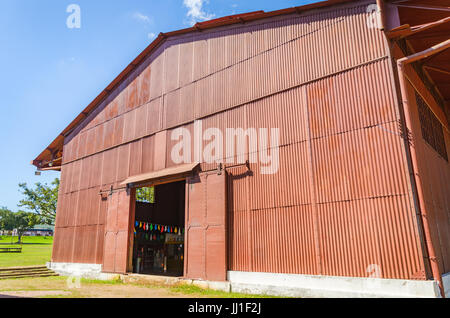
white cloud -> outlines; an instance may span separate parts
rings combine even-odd
[[[149,34],[148,32],[148,37],[151,41],[152,40],[156,38],[156,33],[151,32]]]
[[[146,24],[150,24],[154,21],[150,17],[139,12],[135,12],[132,17],[136,20],[142,23]]]
[[[214,14],[206,13],[203,8],[203,5],[209,1],[206,0],[183,0],[183,2],[184,6],[188,8],[187,16],[189,19],[189,23],[193,25],[197,22],[202,21],[208,20],[212,19],[215,15]]]
[[[236,14],[236,9],[238,6],[238,4],[232,4],[231,7],[233,8],[232,13],[233,15]]]
[[[57,65],[60,67],[64,67],[72,64],[77,61],[75,57],[64,57],[66,58],[61,58],[57,61]]]

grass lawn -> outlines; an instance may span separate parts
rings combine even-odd
[[[167,286],[147,283],[123,283],[120,281],[99,281],[82,279],[79,286],[69,285],[66,277],[50,277],[48,278],[29,278],[6,280],[0,280],[0,298],[4,295],[6,296],[40,298],[263,298],[268,297],[263,295],[250,295],[235,293],[228,293],[210,290],[204,290],[198,287],[190,285]]]
[[[0,268],[28,266],[41,265],[45,265],[51,258],[53,239],[52,237],[23,237],[22,253],[0,253]],[[18,246],[13,244],[17,242],[17,237],[12,238],[9,236],[0,236],[0,247],[16,247]]]

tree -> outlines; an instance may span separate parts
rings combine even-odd
[[[18,207],[24,207],[28,210],[33,212],[38,215],[41,223],[48,225],[54,225],[56,216],[56,212],[58,195],[60,181],[57,177],[51,184],[50,186],[46,184],[36,183],[34,188],[29,188],[26,183],[19,184],[20,189],[25,197],[25,199],[21,200]]]
[[[0,230],[7,230],[6,227],[6,222],[9,222],[10,214],[13,212],[11,211],[5,207],[1,207],[0,210]]]
[[[142,188],[138,188],[136,191],[136,201],[140,202],[153,203],[155,202],[155,188],[153,187],[144,187]]]
[[[34,213],[30,213],[21,211],[15,213],[5,208],[0,208],[0,227],[4,230],[10,231],[17,230],[18,236],[18,243],[20,243],[24,232],[38,224],[40,217]]]

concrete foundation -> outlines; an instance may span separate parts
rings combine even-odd
[[[442,278],[444,287],[446,298],[450,298],[450,273],[447,273],[442,276]]]
[[[262,294],[293,297],[336,298],[436,298],[440,297],[438,284],[434,281],[421,281],[390,279],[357,278],[343,277],[316,276],[300,275],[265,273],[243,272],[228,271],[228,279],[231,284],[231,288],[232,292],[237,292],[253,294]]]
[[[153,275],[148,275],[130,274],[128,275],[121,275],[121,279],[126,283],[128,282],[135,283],[137,282],[142,283],[161,284],[167,286],[172,286],[180,284],[184,284],[193,285],[203,289],[209,289],[227,292],[231,292],[231,284],[228,282],[218,282],[208,281],[196,280],[174,277],[159,276]]]
[[[102,273],[102,265],[98,264],[87,264],[65,263],[54,263],[50,262],[46,264],[48,268],[52,270],[62,276],[77,277],[89,279],[106,280],[111,280],[120,277],[119,275],[115,274]]]
[[[437,282],[433,281],[364,278],[342,277],[316,276],[289,274],[264,273],[228,271],[228,282],[216,282],[196,280],[173,277],[134,274],[126,275],[121,275],[102,273],[102,265],[94,264],[52,263],[47,263],[47,267],[64,276],[103,280],[110,280],[119,278],[126,283],[131,283],[135,282],[159,284],[170,286],[180,284],[192,284],[201,288],[232,292],[306,298],[395,298],[440,298],[440,292]],[[450,298],[450,273],[443,275],[443,279],[446,296]]]

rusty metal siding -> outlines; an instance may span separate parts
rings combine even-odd
[[[381,32],[376,29],[368,29],[366,23],[369,16],[366,12],[366,4],[340,9],[328,9],[320,13],[311,13],[307,15],[270,19],[266,22],[255,22],[241,28],[236,26],[214,31],[180,37],[168,42],[148,59],[149,66],[134,73],[128,83],[86,126],[82,131],[87,141],[79,142],[80,135],[76,135],[66,143],[65,163],[103,151],[109,148],[147,136],[162,129],[171,128],[191,121],[195,118],[204,117],[308,82],[385,56]],[[193,68],[193,82],[186,82],[192,76],[188,74],[179,75],[182,69],[190,74]],[[151,82],[150,97],[146,97],[147,82]],[[180,55],[186,64],[184,68],[178,67]],[[360,45],[363,40],[371,41],[371,45]],[[351,30],[344,26],[352,24]],[[184,75],[183,86],[179,84]],[[111,122],[115,121],[113,133]],[[172,63],[164,63],[169,58]],[[171,79],[165,84],[166,78]]]
[[[55,245],[53,249],[52,261],[57,262],[67,262],[94,263],[101,264],[103,259],[103,242],[105,218],[104,208],[101,205],[100,190],[99,183],[101,179],[101,173],[102,169],[97,170],[98,161],[93,158],[100,158],[98,155],[90,157],[64,165],[61,174],[61,182],[59,195],[55,228]],[[91,174],[94,180],[98,180],[90,183]],[[98,249],[101,249],[100,254]]]
[[[366,277],[373,265],[378,266],[382,278],[392,278],[423,279],[423,266],[419,240],[414,221],[415,212],[411,204],[406,168],[404,164],[402,139],[398,126],[393,97],[389,92],[388,61],[380,61],[363,68],[307,85],[307,104],[309,116],[302,116],[301,128],[311,127],[312,167],[308,162],[308,151],[304,133],[291,134],[291,138],[281,140],[279,174],[264,176],[259,174],[259,165],[252,165],[252,174],[249,178],[249,189],[233,180],[229,184],[230,210],[229,267],[234,270],[242,270]],[[305,113],[305,105],[300,97],[293,92],[284,103],[292,106],[300,115]],[[317,208],[317,216],[314,220],[313,201],[309,179],[311,172],[314,179]],[[370,86],[356,85],[352,78],[374,77]],[[279,113],[268,111],[267,117],[274,123],[278,120]],[[250,208],[235,202],[239,196],[250,201]],[[318,232],[319,247],[315,248],[314,232]],[[259,106],[264,114],[264,102],[254,104],[255,109]],[[294,119],[281,120],[288,128]],[[256,126],[277,127],[268,122]],[[278,105],[283,105],[283,97],[280,93],[279,100]],[[299,222],[288,222],[289,218],[299,219]],[[345,100],[355,96],[360,99],[351,101]],[[302,233],[302,239],[292,233]],[[342,107],[345,111],[339,112],[337,107]],[[281,136],[286,136],[282,129]]]
[[[315,260],[312,214],[310,205],[302,205],[304,206],[281,207],[256,210],[251,211],[249,216],[251,232],[252,271],[263,272],[298,273],[314,275],[319,274]]]
[[[228,239],[228,270],[367,277],[371,265],[380,266],[382,278],[422,279],[423,266],[401,139],[385,44],[381,30],[368,27],[367,1],[294,15],[274,18],[175,37],[151,55],[144,66],[138,68],[94,117],[89,119],[82,131],[67,138],[64,148],[61,188],[62,203],[58,207],[58,213],[54,259],[69,259],[106,264],[106,270],[124,266],[114,262],[115,250],[119,239],[119,258],[123,258],[124,248],[121,239],[105,237],[107,201],[102,201],[98,192],[117,185],[129,176],[173,166],[171,151],[175,142],[170,139],[176,127],[185,127],[193,134],[193,119],[202,119],[203,130],[215,127],[225,132],[227,128],[280,128],[280,171],[274,175],[262,175],[259,164],[252,164],[249,172],[244,166],[230,169],[227,179]],[[202,162],[202,170],[214,169],[218,165]],[[77,212],[80,225],[72,222]],[[259,146],[257,154],[268,149]],[[251,156],[247,147],[244,158]],[[91,243],[95,232],[96,244]]]
[[[220,175],[214,173],[210,174],[204,173],[197,176],[188,178],[186,184],[186,219],[185,276],[192,279],[200,279],[214,281],[226,281],[227,266],[226,255],[227,255],[226,240],[226,183],[227,177],[225,172]]]
[[[408,76],[413,82],[414,88],[408,81],[408,97],[412,119],[413,131],[411,132],[413,142],[418,158],[418,168],[424,194],[427,213],[433,243],[438,261],[439,267],[441,273],[446,273],[450,272],[450,173],[450,164],[441,156],[423,139],[417,104],[415,94],[416,90],[424,99],[427,104],[436,103],[419,78],[412,75],[413,69],[408,67]],[[450,153],[450,133],[443,127],[443,131],[447,153]]]

